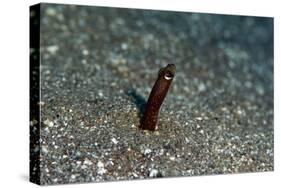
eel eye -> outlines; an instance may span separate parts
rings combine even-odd
[[[171,80],[173,78],[173,74],[169,73],[165,73],[167,74],[164,74],[164,78],[167,80]]]

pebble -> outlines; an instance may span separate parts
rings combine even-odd
[[[51,9],[50,7],[46,9],[46,14],[49,16],[56,16],[56,9],[52,8]]]
[[[48,150],[46,146],[42,146],[42,152],[46,154],[48,153]]]
[[[92,161],[91,161],[87,158],[86,158],[83,163],[85,165],[92,165],[93,164]]]
[[[55,45],[50,45],[52,46],[49,46],[46,48],[49,53],[53,55],[57,53],[56,52],[59,50],[59,46]]]
[[[108,171],[104,168],[104,163],[100,161],[98,161],[97,166],[98,167],[97,172],[99,175],[102,175]]]
[[[119,143],[118,142],[115,138],[112,138],[111,141],[115,144]]]
[[[148,148],[145,148],[143,152],[143,154],[147,155],[148,154],[152,152],[152,150]]]
[[[103,164],[100,160],[99,162],[98,160],[97,167],[101,168],[104,167],[104,162]]]
[[[121,46],[122,50],[127,50],[128,49],[128,45],[126,43],[122,43]]]
[[[44,124],[50,127],[53,127],[54,126],[54,122],[49,120],[50,119],[46,119],[44,122]]]
[[[172,161],[176,160],[175,159],[174,155],[173,157],[172,155],[169,159]]]
[[[82,169],[86,169],[88,167],[86,165],[82,165],[81,168]]]
[[[88,56],[89,55],[89,51],[85,49],[82,51],[82,52],[84,56]]]
[[[154,169],[152,169],[151,171],[150,169],[149,177],[157,177],[158,174],[158,170]]]

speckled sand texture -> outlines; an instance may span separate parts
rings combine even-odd
[[[140,10],[47,4],[41,4],[41,65],[40,69],[41,97],[40,103],[41,111],[41,150],[40,154],[41,184],[54,184],[139,179],[165,177],[273,171],[273,18],[250,17]],[[141,113],[157,76],[158,70],[169,63],[175,63],[177,71],[169,92],[162,107],[159,122],[159,129],[155,132],[139,130]]]

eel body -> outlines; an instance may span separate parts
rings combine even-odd
[[[167,66],[160,69],[158,73],[158,77],[153,87],[146,105],[144,115],[141,121],[141,128],[145,130],[151,130],[153,131],[157,129],[158,117],[160,110],[162,104],[166,96],[169,89],[171,83],[175,75],[175,72],[176,68],[174,64],[168,64]]]

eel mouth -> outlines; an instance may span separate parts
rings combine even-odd
[[[163,70],[162,72],[164,73],[164,77],[166,80],[170,80],[174,77],[176,69],[176,66],[173,64],[168,64]]]
[[[169,72],[164,74],[164,78],[167,80],[170,80],[175,76]]]

